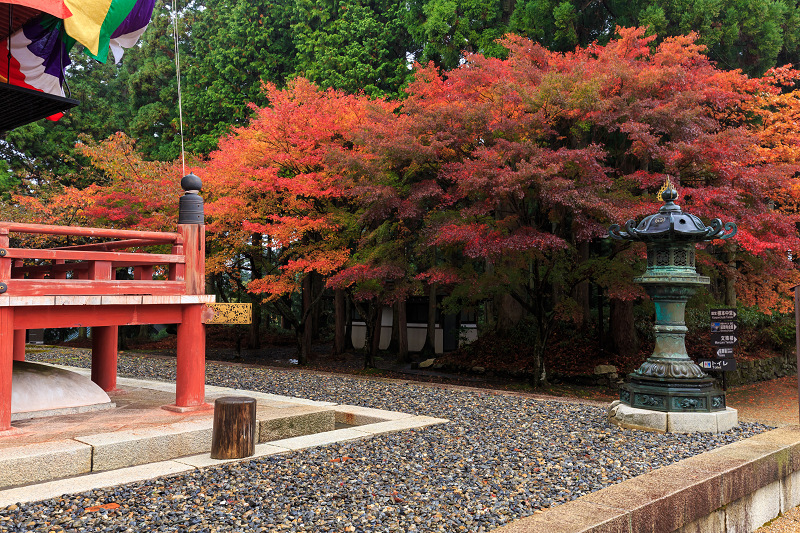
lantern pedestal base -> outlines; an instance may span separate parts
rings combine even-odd
[[[636,429],[650,431],[676,433],[692,433],[696,432],[711,433],[722,433],[738,425],[738,413],[735,409],[728,407],[721,411],[709,412],[666,412],[632,407],[617,400],[610,405],[608,413],[609,422],[625,429]]]

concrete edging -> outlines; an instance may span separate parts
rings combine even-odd
[[[781,513],[800,505],[800,426],[786,426],[684,460],[576,499],[511,523],[496,531],[504,533],[618,533],[670,532],[687,533],[752,532]]]
[[[3,448],[0,457],[0,507],[7,504],[42,499],[82,489],[77,487],[103,487],[205,467],[328,444],[443,423],[449,420],[357,406],[310,400],[224,387],[206,386],[208,400],[224,395],[237,394],[253,397],[259,402],[256,415],[257,442],[255,455],[244,459],[216,460],[210,458],[213,420],[211,408],[203,418],[107,432],[81,435],[40,443],[19,445]],[[174,393],[174,383],[124,378],[119,378],[117,382],[126,387]],[[89,370],[58,366],[86,374]],[[336,430],[337,423],[346,426]]]

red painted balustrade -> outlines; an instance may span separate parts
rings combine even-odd
[[[92,380],[108,392],[116,389],[118,329],[120,325],[155,324],[178,324],[176,403],[173,407],[178,410],[204,408],[205,330],[202,321],[202,306],[214,300],[204,292],[204,227],[202,223],[179,224],[177,233],[124,230],[0,222],[0,433],[10,429],[12,373],[13,359],[24,360],[26,329],[77,327],[92,327]],[[65,237],[80,244],[50,248],[11,247],[16,242],[15,233]],[[145,250],[158,246],[162,251],[169,245],[169,253],[149,253]]]

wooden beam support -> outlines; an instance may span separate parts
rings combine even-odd
[[[91,332],[92,338],[92,349],[91,380],[107,392],[116,390],[117,368],[117,358],[118,354],[117,347],[119,327],[117,325],[107,326],[93,327]]]
[[[186,294],[185,282],[179,281],[149,280],[95,280],[85,279],[84,276],[89,276],[88,272],[79,272],[80,279],[63,280],[51,279],[44,280],[26,279],[11,279],[5,282],[8,287],[6,295],[15,296],[65,295],[179,295]]]
[[[5,248],[6,252],[5,257],[19,259],[63,260],[84,261],[106,261],[133,264],[161,264],[182,263],[185,259],[181,255],[165,254],[154,254],[143,252],[83,251],[48,249]]]
[[[201,320],[202,305],[183,305],[183,321],[178,325],[177,336],[176,402],[177,407],[198,407],[204,405],[205,393],[204,385],[205,379],[205,327]]]
[[[16,329],[62,328],[73,327],[93,327],[119,325],[165,324],[179,323],[183,320],[182,305],[178,304],[168,304],[164,305],[104,305],[60,306],[26,306],[16,307],[14,317]]]
[[[14,308],[10,307],[0,307],[0,432],[11,429],[11,410],[12,382],[13,364]]]
[[[13,338],[13,360],[18,361],[25,361],[26,329],[14,329]]]
[[[180,237],[178,233],[144,231],[68,226],[63,226],[5,222],[0,222],[0,231],[5,230],[6,232],[38,234],[80,236],[102,238],[125,238],[155,240],[164,243],[170,243],[177,242]]]

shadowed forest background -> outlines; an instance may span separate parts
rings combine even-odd
[[[337,354],[351,351],[353,321],[364,325],[363,365],[374,366],[378,355],[402,362],[433,355],[437,329],[474,327],[479,339],[446,356],[455,365],[490,365],[507,373],[523,372],[539,385],[550,371],[585,372],[604,362],[632,370],[652,348],[652,302],[631,279],[645,269],[644,247],[608,241],[607,228],[658,210],[657,192],[667,177],[678,185],[678,205],[707,222],[718,217],[739,225],[739,235],[730,242],[716,241],[698,248],[698,269],[713,282],[687,305],[690,356],[709,356],[708,309],[720,306],[738,306],[742,336],[738,356],[751,357],[794,350],[794,324],[791,289],[800,279],[793,260],[798,248],[800,113],[799,71],[800,12],[783,1],[697,2],[411,1],[297,1],[287,2],[206,2],[181,6],[179,23],[186,169],[182,165],[170,7],[160,3],[140,43],[116,65],[95,63],[74,49],[67,75],[71,96],[82,103],[57,123],[41,121],[1,135],[0,176],[4,220],[165,230],[175,228],[180,176],[191,171],[203,179],[207,229],[207,291],[222,301],[253,301],[254,325],[212,331],[226,343],[257,349],[265,342],[291,337],[301,365],[319,355],[316,345]],[[406,323],[425,323],[422,351],[410,353]],[[382,351],[379,324],[385,308],[392,309],[391,341]]]

